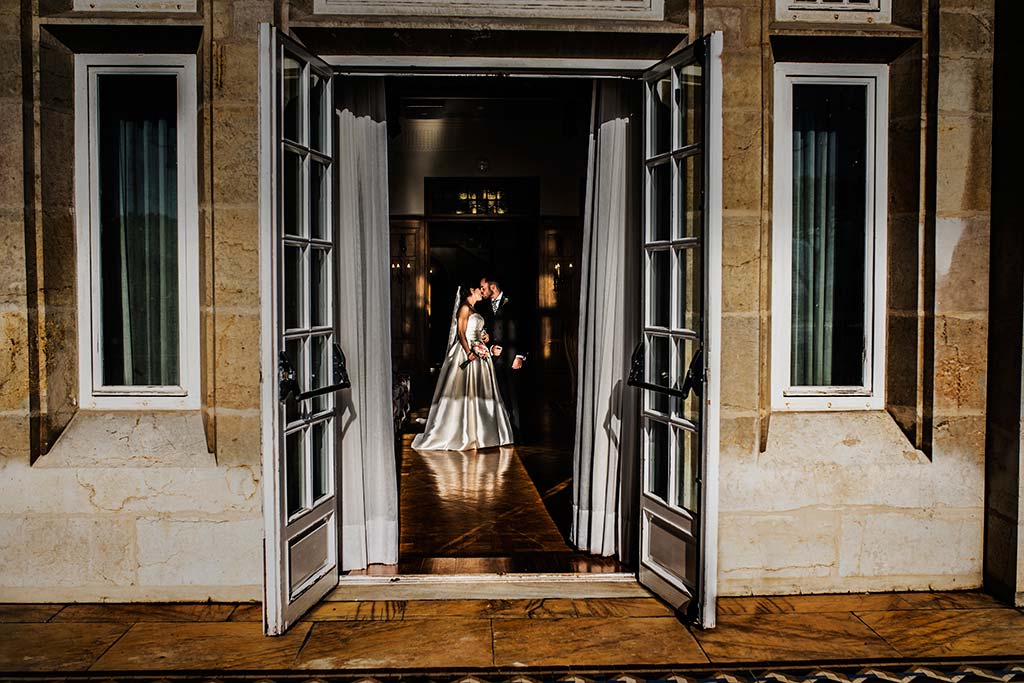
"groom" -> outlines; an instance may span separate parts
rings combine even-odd
[[[485,277],[479,282],[485,296],[477,305],[477,312],[483,316],[485,323],[484,327],[494,351],[501,351],[494,359],[494,365],[502,398],[509,415],[514,433],[518,438],[520,430],[520,421],[518,405],[518,384],[527,355],[525,351],[518,346],[518,321],[515,306],[503,291],[499,281]]]

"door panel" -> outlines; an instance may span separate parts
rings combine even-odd
[[[719,72],[720,34],[712,34],[652,68],[645,74],[644,221],[643,275],[644,279],[643,338],[635,353],[629,383],[642,391],[641,534],[640,580],[668,602],[707,626],[714,623],[713,592],[704,578],[717,550],[709,545],[709,496],[705,485],[709,446],[717,436],[710,436],[706,365],[714,326],[709,325],[709,305],[717,289],[709,287],[709,247],[717,233],[709,221],[720,213],[716,195],[707,191],[720,165],[712,162],[720,152],[720,129],[712,131],[708,124],[720,119]]]
[[[333,287],[336,255],[333,220],[333,81],[330,67],[269,26],[261,25],[261,227],[260,252],[262,313],[261,331],[265,541],[264,630],[271,635],[282,633],[338,582],[337,469],[335,459],[337,438],[336,393],[349,386],[342,353],[335,342],[337,331]]]

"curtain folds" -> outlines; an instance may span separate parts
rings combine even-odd
[[[103,383],[107,385],[178,385],[179,367],[176,81],[173,76],[104,76],[99,79],[99,162],[101,315],[103,335]],[[132,92],[137,95],[127,99],[123,92]]]
[[[837,148],[837,131],[821,128],[812,116],[805,116],[795,122],[793,136],[793,264],[791,381],[795,386],[828,386],[833,384],[834,315],[837,227],[836,212]]]
[[[342,570],[364,569],[368,564],[396,564],[398,557],[398,492],[391,401],[389,226],[385,96],[383,79],[361,79],[348,84],[338,114],[338,155],[335,166],[338,182],[338,276],[335,291],[339,299],[339,342],[346,355],[352,388],[340,398],[341,434],[339,451]]]
[[[634,187],[634,125],[631,120],[631,88],[627,83],[594,81],[594,87],[582,253],[577,402],[577,422],[574,455],[572,542],[583,551],[626,559],[631,552],[636,464],[636,440],[635,393],[626,386],[630,355],[636,340],[638,294],[635,283],[637,262]]]

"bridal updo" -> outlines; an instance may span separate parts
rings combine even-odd
[[[459,305],[469,305],[472,309],[473,305],[468,302],[471,293],[475,289],[480,289],[479,281],[474,282],[470,281],[460,284],[459,297]]]

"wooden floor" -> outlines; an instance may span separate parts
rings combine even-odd
[[[568,544],[571,508],[572,448],[552,436],[539,444],[473,451],[414,451],[411,447],[412,434],[406,434],[402,440],[400,482],[400,542],[398,566],[376,565],[352,575],[523,573],[585,573],[622,571],[622,566],[614,560],[578,552]]]
[[[981,594],[968,592],[729,598],[719,601],[719,627],[703,631],[681,624],[663,604],[652,598],[515,600],[431,600],[322,603],[285,635],[273,638],[262,637],[260,604],[140,604],[0,605],[0,672],[274,671],[310,670],[338,672],[537,670],[565,667],[576,669],[666,667],[684,670],[702,666],[733,667],[758,664],[865,663],[964,660],[971,658],[1024,657],[1024,614]]]

